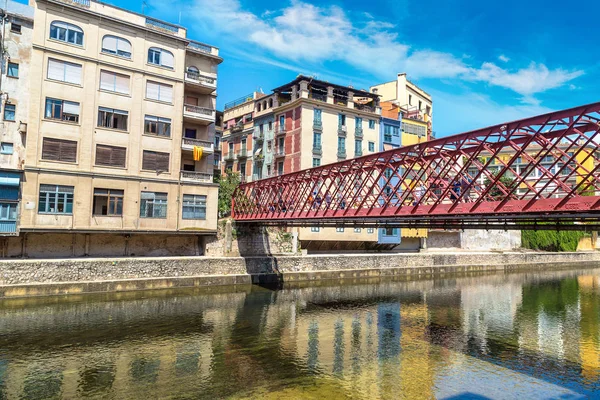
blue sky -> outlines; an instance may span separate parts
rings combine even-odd
[[[393,80],[398,72],[407,72],[409,78],[433,96],[434,129],[440,137],[523,117],[600,100],[600,59],[597,52],[600,34],[593,19],[586,22],[586,16],[600,15],[600,1],[581,1],[571,7],[567,4],[538,0],[471,1],[463,0],[408,1],[404,0],[337,1],[299,0],[146,0],[145,14],[188,27],[188,37],[220,47],[224,61],[219,68],[218,97],[219,109],[226,102],[261,88],[266,92],[292,79],[299,73],[310,74],[332,82],[364,88],[374,84]],[[113,4],[138,12],[142,10],[142,0],[111,0]]]

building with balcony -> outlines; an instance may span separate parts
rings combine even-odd
[[[2,253],[5,253],[9,241],[8,236],[16,236],[19,232],[21,189],[23,182],[23,168],[25,157],[25,146],[27,137],[29,76],[30,72],[33,28],[33,8],[13,1],[8,1],[2,12],[3,34],[4,36],[2,46],[4,53],[2,70],[0,74],[0,81],[2,122],[0,126],[1,135],[0,152],[0,237]]]
[[[216,183],[221,174],[222,162],[222,149],[221,147],[223,131],[223,111],[216,111],[216,118],[214,126],[214,154],[213,158],[214,170],[214,176],[213,178]]]
[[[217,234],[218,186],[213,183],[214,157],[214,134],[217,67],[222,61],[217,48],[188,39],[186,28],[96,1],[37,0],[31,2],[34,9],[33,47],[29,77],[29,111],[19,238],[9,243],[6,255],[32,257],[70,256],[203,254],[205,237]]]

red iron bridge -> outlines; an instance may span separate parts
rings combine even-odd
[[[232,217],[239,223],[286,226],[359,226],[449,229],[534,229],[599,230],[600,224],[600,102],[537,116],[469,132],[402,147],[240,185],[233,196]]]

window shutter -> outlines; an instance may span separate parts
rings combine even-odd
[[[80,104],[75,102],[63,101],[63,113],[78,115],[80,114]]]
[[[173,54],[167,51],[163,50],[161,53],[161,65],[167,67],[173,68],[174,66],[174,58]]]
[[[115,53],[117,52],[117,39],[115,36],[111,36],[107,35],[108,36],[104,36],[102,46],[102,48]]]
[[[147,86],[146,97],[150,99],[158,100],[159,98],[159,84],[155,82],[147,81]]]
[[[96,165],[108,166],[119,167],[125,167],[126,161],[126,148],[113,146],[103,145],[98,144],[96,148]]]
[[[145,170],[149,170],[156,171],[157,169],[156,155],[157,153],[149,151],[143,151],[142,169]]]
[[[76,84],[81,84],[81,76],[82,66],[77,64],[65,63],[65,82]]]
[[[169,170],[169,154],[167,153],[157,153],[157,171],[166,172],[170,171]]]
[[[48,79],[58,80],[63,81],[64,79],[64,67],[65,69],[64,63],[56,60],[50,59],[49,60],[48,67],[48,71],[47,75]]]
[[[42,159],[47,160],[69,162],[76,162],[77,158],[77,141],[72,141],[48,138],[43,138],[42,155]]]
[[[116,89],[115,87],[116,92],[126,94],[130,93],[129,92],[129,76],[125,75],[116,75]]]
[[[125,51],[123,52],[131,53],[131,48],[132,50],[131,44],[130,42],[124,39],[119,38],[117,45],[118,50]]]
[[[173,92],[173,87],[170,85],[160,85],[160,98],[159,100],[170,103],[172,102]]]
[[[115,85],[115,74],[107,71],[102,70],[100,74],[100,89],[112,91],[114,91]]]

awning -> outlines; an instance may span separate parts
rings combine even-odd
[[[3,186],[17,186],[17,188],[20,184],[20,180],[21,174],[19,173],[5,172],[1,172],[0,170],[0,185]]]
[[[261,155],[260,154],[262,151],[262,147],[258,148],[254,153],[255,156]]]

